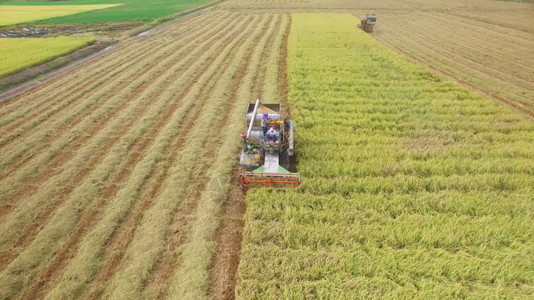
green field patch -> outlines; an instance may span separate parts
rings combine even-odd
[[[14,0],[5,2],[11,5],[18,5],[31,6],[36,5],[40,6],[45,5],[51,7],[57,7],[58,5],[67,3],[72,6],[91,5],[109,5],[114,6],[107,9],[92,11],[86,13],[52,18],[43,19],[33,22],[40,24],[84,23],[115,22],[140,21],[149,21],[167,16],[190,9],[215,1],[216,0],[118,0],[82,0],[60,1],[41,1],[37,0],[25,1]],[[2,5],[0,5],[0,11],[2,11]]]
[[[0,39],[0,77],[6,76],[23,70],[33,66],[41,64],[63,55],[67,54],[92,43],[95,39],[91,37],[72,38],[66,37],[55,37],[53,38],[4,38]]]
[[[11,5],[0,5],[0,26],[24,23],[40,20],[60,17],[109,8],[119,6],[122,4],[101,4],[97,5],[58,5],[52,6],[40,5],[36,6],[32,5],[31,6]]]
[[[534,122],[529,118],[466,89],[404,59],[356,27],[359,22],[354,16],[333,14],[293,14],[288,46],[287,70],[290,107],[297,131],[295,139],[302,184],[298,189],[276,190],[250,190],[246,195],[247,208],[237,291],[237,297],[247,299],[349,299],[372,298],[394,299],[503,298],[530,298],[534,292],[534,221]]]

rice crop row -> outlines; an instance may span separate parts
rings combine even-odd
[[[2,151],[0,183],[2,213],[0,217],[0,298],[7,298],[131,298],[155,298],[178,293],[191,298],[207,297],[209,290],[209,272],[219,205],[225,199],[240,142],[238,136],[242,123],[242,109],[268,81],[278,80],[276,71],[260,76],[261,67],[280,51],[278,41],[288,16],[273,14],[258,15],[214,11],[201,14],[177,25],[158,35],[125,41],[122,49],[92,64],[0,106],[0,123],[4,124],[0,144]],[[208,244],[200,256],[193,250]]]
[[[529,117],[473,92],[399,56],[356,27],[359,20],[350,15],[332,14],[292,14],[287,63],[289,98],[292,116],[295,121],[299,172],[304,180],[298,189],[278,190],[261,189],[249,191],[246,196],[247,208],[237,292],[239,298],[281,299],[325,298],[340,299],[369,298],[528,298],[534,294],[532,222],[534,207],[534,124]]]

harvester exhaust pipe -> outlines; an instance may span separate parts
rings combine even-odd
[[[252,116],[247,132],[246,136],[247,140],[251,137],[250,136],[253,126],[260,103],[260,99],[257,99],[255,105]]]
[[[289,142],[288,149],[288,155],[291,156],[294,154],[293,134],[293,121],[290,121],[289,128],[289,139],[288,144]]]

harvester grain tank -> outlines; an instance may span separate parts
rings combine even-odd
[[[290,162],[290,156],[294,156],[294,151],[293,132],[294,128],[292,120],[282,120],[280,104],[262,104],[258,98],[255,103],[249,103],[246,113],[247,131],[242,133],[243,147],[240,158],[240,165],[249,171],[242,172],[239,178],[239,184],[242,190],[246,191],[250,188],[259,187],[273,187],[277,188],[294,187],[298,186],[300,182],[299,174],[288,171]]]
[[[361,19],[361,23],[358,27],[367,32],[371,33],[373,32],[377,17],[376,16],[371,10],[369,13],[364,16],[359,19]]]

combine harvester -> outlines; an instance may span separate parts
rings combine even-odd
[[[360,17],[362,23],[357,26],[366,32],[371,33],[373,32],[377,17],[376,16],[371,10],[366,16],[362,17]]]
[[[246,119],[248,127],[246,134],[242,131],[241,135],[243,142],[243,150],[240,157],[240,165],[250,171],[242,172],[239,178],[239,185],[243,191],[256,187],[273,187],[277,188],[296,187],[300,184],[300,177],[298,173],[292,173],[288,170],[290,161],[289,157],[294,155],[293,130],[293,122],[289,120],[283,120],[280,113],[281,109],[281,104],[262,104],[258,98],[255,103],[249,103],[246,113]]]

